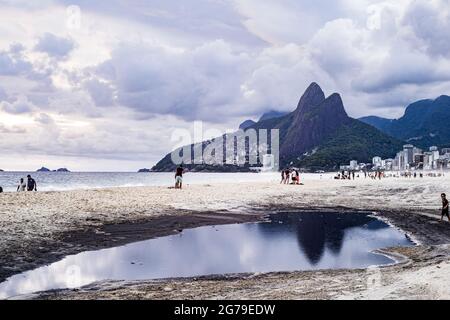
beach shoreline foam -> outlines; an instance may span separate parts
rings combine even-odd
[[[445,297],[450,285],[444,275],[450,268],[450,250],[446,244],[450,243],[450,224],[438,222],[439,193],[450,188],[449,180],[442,177],[418,179],[388,179],[377,181],[362,178],[354,181],[316,180],[304,181],[304,186],[280,185],[266,182],[252,183],[189,186],[181,191],[159,187],[125,188],[27,194],[10,194],[0,197],[0,225],[2,229],[0,276],[2,280],[11,275],[53,262],[67,255],[84,251],[114,246],[169,234],[175,230],[204,225],[255,221],[272,212],[287,210],[319,210],[323,208],[338,210],[350,209],[364,211],[374,211],[397,227],[414,236],[422,244],[412,248],[395,248],[387,250],[406,257],[411,263],[381,268],[385,279],[389,279],[390,293],[384,286],[370,293],[362,285],[367,274],[367,270],[327,270],[311,272],[276,273],[252,275],[217,276],[213,280],[200,277],[195,279],[172,279],[164,281],[145,281],[137,283],[109,282],[93,285],[97,290],[59,291],[32,297],[69,299],[90,298],[205,298],[208,291],[213,298],[271,298],[290,299],[313,298],[370,298],[384,293],[383,297],[396,299]],[[423,277],[415,284],[411,279],[416,272]],[[429,280],[419,293],[408,289],[423,286],[424,280]],[[136,232],[136,228],[142,230],[161,229],[157,232]],[[320,293],[310,289],[321,285]],[[128,237],[124,235],[123,228],[129,228]],[[229,293],[225,294],[223,289],[231,285]],[[171,290],[164,290],[169,285],[176,287]],[[430,273],[433,269],[439,270],[438,274]]]

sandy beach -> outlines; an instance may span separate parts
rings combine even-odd
[[[397,299],[427,299],[450,298],[450,279],[447,275],[450,270],[450,223],[440,223],[440,192],[450,193],[450,181],[447,177],[403,178],[387,178],[380,181],[361,178],[354,181],[334,180],[324,176],[323,179],[305,180],[303,186],[280,185],[276,182],[188,185],[184,190],[175,190],[164,187],[117,188],[97,190],[81,190],[61,192],[5,193],[0,196],[0,281],[14,274],[53,262],[67,255],[89,250],[104,248],[174,233],[182,229],[198,226],[255,221],[272,212],[282,210],[311,210],[323,208],[375,211],[379,216],[408,233],[419,245],[414,247],[385,249],[400,260],[399,264],[381,268],[382,285],[368,288],[367,280],[371,273],[366,270],[328,270],[309,272],[228,275],[223,276],[136,282],[104,282],[94,284],[80,290],[66,290],[30,296],[30,298],[55,299],[110,299],[121,298],[172,299],[176,298],[249,299],[369,299],[374,298]]]

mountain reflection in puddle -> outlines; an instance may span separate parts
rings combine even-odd
[[[272,215],[269,222],[197,228],[186,230],[179,234],[130,244],[124,246],[96,251],[85,252],[67,257],[56,263],[14,276],[0,284],[0,298],[59,288],[74,288],[102,280],[136,280],[194,276],[229,273],[355,268],[392,263],[392,259],[370,252],[373,250],[386,247],[412,245],[402,232],[366,214],[319,212],[303,212],[299,213],[283,213]]]

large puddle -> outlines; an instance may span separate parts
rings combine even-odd
[[[372,250],[393,246],[405,246],[414,244],[402,232],[367,214],[318,212],[282,213],[271,216],[268,222],[204,227],[186,230],[179,234],[102,250],[85,252],[67,257],[60,261],[37,269],[13,276],[0,284],[0,298],[4,298],[41,291],[64,288],[75,288],[102,280],[136,280],[232,273],[352,268],[358,268],[393,263],[389,257],[371,252]]]

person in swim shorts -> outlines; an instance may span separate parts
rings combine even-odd
[[[184,169],[181,164],[179,167],[177,167],[175,175],[175,189],[182,189],[183,177]]]

